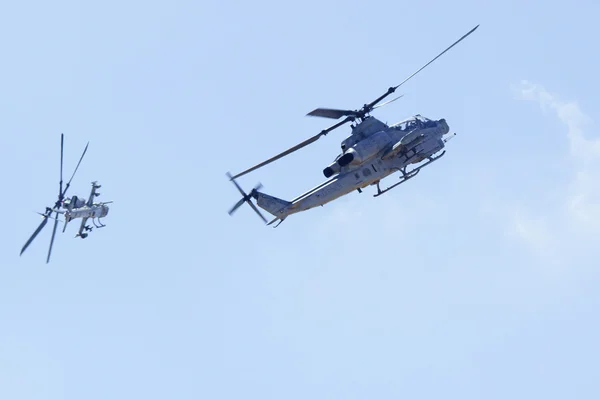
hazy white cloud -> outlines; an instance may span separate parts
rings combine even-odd
[[[541,85],[524,80],[519,86],[513,87],[522,99],[537,102],[545,113],[553,112],[558,118],[567,128],[567,136],[569,141],[571,156],[575,157],[578,161],[588,163],[598,163],[600,160],[600,138],[595,138],[587,139],[583,133],[586,128],[591,128],[593,121],[582,111],[577,102],[573,101],[567,102],[562,100],[556,95],[549,92]]]
[[[583,169],[577,172],[576,176],[569,189],[569,195],[567,207],[569,213],[576,223],[579,228],[585,228],[585,232],[596,233],[600,233],[600,170],[589,169]]]
[[[593,120],[583,112],[577,102],[562,100],[559,96],[548,91],[541,85],[523,81],[518,85],[514,85],[513,89],[520,99],[537,102],[545,113],[550,113],[565,125],[569,149],[570,165],[573,171],[572,179],[561,191],[564,195],[556,209],[542,210],[536,209],[536,205],[527,205],[526,209],[535,210],[536,217],[532,211],[515,213],[511,221],[511,232],[527,243],[531,248],[538,252],[545,252],[546,255],[563,251],[565,255],[575,247],[587,246],[584,249],[599,252],[592,246],[591,235],[600,233],[600,138],[593,135]]]
[[[515,213],[512,220],[512,231],[508,234],[513,234],[529,244],[533,249],[541,253],[547,254],[548,250],[554,248],[555,243],[555,236],[551,234],[550,225],[549,225],[546,217],[536,217],[522,211]]]

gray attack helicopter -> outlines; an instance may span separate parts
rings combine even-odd
[[[49,262],[59,219],[57,215],[62,214],[65,218],[63,232],[64,233],[68,223],[74,219],[81,218],[82,220],[79,230],[75,237],[87,238],[88,232],[94,229],[86,224],[90,217],[95,227],[100,228],[106,226],[100,222],[100,218],[105,217],[109,211],[107,204],[112,203],[112,201],[96,203],[94,201],[95,197],[101,195],[95,191],[101,187],[96,181],[92,182],[92,187],[89,199],[86,200],[75,195],[70,198],[66,198],[65,196],[87,150],[89,143],[87,144],[71,177],[63,191],[63,158],[64,136],[65,135],[61,134],[61,155],[60,174],[59,191],[58,198],[53,207],[46,207],[45,213],[39,213],[43,218],[41,223],[24,245],[21,250],[20,255],[24,252],[45,226],[49,218],[54,219],[54,225],[47,257],[46,263]],[[98,219],[99,225],[93,220]],[[51,213],[55,213],[54,218]]]
[[[317,108],[306,115],[311,116],[338,119],[345,116],[344,120],[322,131],[318,134],[291,148],[267,160],[233,176],[229,173],[226,174],[242,195],[242,199],[229,211],[230,216],[246,201],[268,226],[279,220],[278,226],[290,215],[323,205],[356,190],[361,193],[363,188],[370,185],[376,185],[377,189],[376,197],[416,176],[422,168],[441,158],[445,153],[445,143],[457,134],[449,134],[449,126],[445,119],[434,120],[424,117],[419,114],[393,125],[388,125],[370,115],[371,111],[397,100],[400,96],[381,104],[380,102],[434,61],[476,30],[479,24],[398,85],[390,88],[381,96],[357,110],[344,110],[324,108]],[[348,122],[351,122],[352,134],[341,142],[342,153],[338,155],[332,163],[323,170],[325,177],[329,179],[292,200],[288,201],[260,192],[260,183],[248,194],[239,186],[235,179],[255,170],[310,144]],[[397,171],[401,172],[400,181],[383,190],[379,187],[381,180]],[[251,200],[253,198],[257,201],[257,205],[275,217],[272,221],[268,222]],[[413,165],[411,170],[407,171],[408,165]]]

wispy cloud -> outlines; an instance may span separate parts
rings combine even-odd
[[[592,249],[591,234],[600,234],[600,138],[593,136],[593,120],[583,112],[576,101],[563,101],[559,96],[548,91],[541,85],[522,80],[521,84],[512,86],[519,99],[538,103],[545,114],[551,114],[565,125],[569,149],[570,164],[574,171],[569,183],[560,191],[564,194],[560,206],[550,210],[538,210],[533,203],[524,208],[531,210],[535,209],[536,217],[531,217],[534,213],[529,211],[514,213],[510,228],[512,232],[537,252],[555,253],[562,250],[563,255],[575,247],[587,246],[586,249]]]
[[[556,243],[554,235],[552,235],[548,219],[544,217],[536,217],[529,214],[526,212],[520,211],[514,213],[512,220],[512,230],[508,233],[514,235],[529,244],[535,251],[547,254],[549,249],[552,249]]]
[[[600,139],[586,139],[584,135],[584,130],[591,127],[593,123],[592,119],[582,111],[577,102],[573,101],[566,102],[560,99],[558,95],[550,93],[541,85],[524,80],[517,86],[512,87],[522,99],[537,102],[545,113],[553,112],[558,119],[567,126],[567,136],[569,140],[570,148],[570,154],[579,161],[587,163],[596,163],[600,161]]]

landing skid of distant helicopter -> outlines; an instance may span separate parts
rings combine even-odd
[[[380,181],[377,182],[377,187],[378,193],[372,196],[377,197],[383,194],[392,189],[416,176],[420,171],[424,167],[443,157],[446,152],[447,151],[443,151],[439,156],[433,157],[428,157],[429,161],[410,171],[406,173],[406,166],[399,170],[402,174],[401,181],[383,190],[380,189]]]
[[[80,237],[83,239],[87,238],[88,234],[87,233],[83,233],[83,231],[87,232],[91,232],[94,228],[88,225],[84,225],[81,230],[75,237]],[[100,218],[97,218],[98,225],[96,222],[96,218],[92,218],[92,222],[95,228],[101,228],[107,226],[101,222]]]

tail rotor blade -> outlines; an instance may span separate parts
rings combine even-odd
[[[238,190],[242,195],[244,197],[246,197],[247,196],[245,192],[243,190],[231,175],[228,171],[227,174],[227,175],[230,180],[231,181],[232,181]]]
[[[235,204],[229,212],[229,215],[233,215],[233,214],[246,200],[247,199],[243,198]]]
[[[38,227],[24,245],[21,250],[20,255],[24,254],[23,253],[41,231],[44,228],[48,221],[47,215],[44,215],[43,221],[42,221]]]
[[[249,200],[247,200],[248,203],[252,208],[259,216],[265,223],[268,223],[267,219],[263,216],[254,204]]]
[[[53,230],[50,243],[48,252],[47,259],[46,263],[49,263],[50,258],[54,240],[57,228],[58,222],[59,222],[58,219],[55,219],[54,223]]]
[[[229,215],[231,215],[246,201],[251,207],[259,216],[265,223],[269,223],[266,219],[260,212],[252,202],[251,199],[252,195],[257,191],[262,188],[263,184],[259,183],[255,186],[250,195],[246,194],[236,181],[234,176],[233,178],[229,172],[226,174],[230,180],[236,187],[242,196],[242,197],[232,208],[229,212]]]

